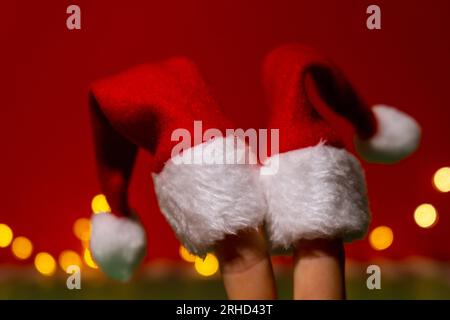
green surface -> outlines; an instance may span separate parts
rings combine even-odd
[[[81,290],[70,290],[66,288],[64,279],[47,279],[43,280],[39,278],[26,280],[17,279],[13,280],[0,280],[0,299],[222,299],[226,298],[220,279],[190,279],[175,277],[170,279],[158,280],[152,280],[139,278],[129,283],[125,284],[109,281],[83,281]],[[450,299],[450,284],[437,279],[405,278],[397,281],[383,281],[381,290],[368,290],[364,279],[347,280],[348,299]],[[292,290],[290,276],[278,277],[278,286],[280,299],[290,299]]]

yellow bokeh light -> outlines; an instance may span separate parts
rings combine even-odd
[[[191,262],[191,263],[195,262],[196,258],[196,256],[190,253],[184,246],[180,246],[179,250],[179,254],[183,260],[188,261],[186,262]]]
[[[33,249],[33,246],[31,242],[28,238],[20,236],[21,237],[16,237],[12,243],[12,251],[15,257],[19,259],[24,260],[30,257],[32,253]]]
[[[372,230],[369,237],[369,241],[372,247],[376,250],[384,250],[391,246],[393,242],[393,233],[392,229],[386,226],[380,226]]]
[[[424,203],[426,204],[422,204],[417,207],[414,213],[414,219],[417,225],[423,228],[429,228],[435,225],[436,221],[437,221],[438,215],[436,209],[430,204]]]
[[[84,251],[84,260],[86,264],[87,265],[92,268],[94,269],[98,269],[98,267],[96,263],[95,263],[91,254],[90,250],[86,248]]]
[[[10,245],[11,242],[13,238],[13,234],[12,230],[8,225],[4,224],[0,224],[0,246],[1,248],[5,248]]]
[[[70,250],[64,250],[59,256],[59,264],[62,269],[62,270],[67,271],[67,268],[72,265],[81,266],[81,259],[79,255],[75,252]]]
[[[217,258],[212,254],[208,253],[205,259],[199,258],[201,257],[196,257],[195,262],[195,269],[200,275],[205,276],[211,276],[215,274],[218,270],[219,268],[219,263]]]
[[[96,195],[92,200],[91,205],[92,210],[94,214],[103,213],[110,213],[111,211],[111,209],[108,203],[106,197],[102,194],[98,194],[100,195]]]
[[[80,218],[75,221],[73,228],[73,231],[77,238],[81,240],[82,241],[89,241],[91,228],[90,220],[86,218]]]
[[[443,167],[436,171],[436,172],[433,177],[433,183],[436,189],[442,192],[449,192],[450,190],[450,167]]]
[[[55,271],[56,269],[56,263],[54,258],[48,253],[45,252],[41,252],[36,255],[34,262],[36,269],[42,274],[47,276],[51,276]]]

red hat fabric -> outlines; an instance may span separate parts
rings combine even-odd
[[[348,241],[362,237],[366,232],[370,219],[363,171],[357,159],[345,150],[341,138],[334,129],[333,125],[324,119],[308,95],[306,88],[306,77],[311,76],[320,97],[330,109],[348,120],[355,128],[357,149],[363,157],[371,161],[386,162],[395,162],[407,156],[417,148],[420,138],[420,128],[412,118],[396,109],[384,106],[369,107],[361,100],[343,74],[328,60],[313,49],[296,44],[279,47],[267,55],[263,67],[263,80],[271,110],[269,128],[279,128],[279,154],[274,153],[265,163],[265,167],[276,167],[276,174],[261,175],[268,207],[266,222],[271,242],[275,249],[290,249],[299,239],[328,238],[342,238]]]
[[[226,135],[226,128],[232,128],[230,121],[224,116],[213,98],[194,64],[185,58],[173,58],[159,63],[142,65],[92,84],[91,106],[96,150],[102,189],[115,214],[130,216],[127,195],[129,181],[137,150],[141,148],[150,152],[154,157],[153,178],[160,209],[185,247],[193,253],[203,256],[220,240],[227,234],[233,234],[244,228],[256,228],[264,221],[265,203],[257,181],[259,170],[254,156],[244,142],[233,135]],[[91,244],[94,257],[102,269],[111,276],[120,279],[127,279],[140,261],[145,245],[144,230],[139,232],[143,236],[136,236],[136,224],[130,224],[128,219],[101,214],[92,217],[93,228]],[[120,240],[111,242],[110,224],[114,224],[117,231],[121,228]],[[252,163],[241,161],[248,158],[255,159]],[[125,230],[126,220],[132,236]],[[198,123],[202,127],[200,132],[195,129]],[[231,158],[235,161],[231,163],[224,161]],[[117,223],[117,219],[122,219],[122,223]]]
[[[122,135],[138,146],[154,154],[155,172],[160,172],[164,165],[171,155],[171,151],[178,141],[172,141],[171,136],[174,130],[180,128],[186,128],[194,138],[193,121],[202,120],[203,131],[212,128],[220,129],[225,135],[225,129],[231,127],[231,123],[224,116],[209,91],[194,64],[185,58],[180,57],[166,60],[159,63],[141,65],[114,76],[98,81],[92,85],[92,92],[101,110],[112,126]]]
[[[328,145],[343,147],[342,141],[334,129],[332,124],[328,123],[319,113],[308,95],[306,84],[307,75],[311,77],[321,98],[330,109],[348,120],[354,126],[357,136],[356,142],[358,150],[362,157],[369,161],[385,163],[396,162],[406,157],[416,150],[419,144],[420,136],[420,129],[416,121],[406,114],[394,108],[380,105],[371,108],[360,98],[342,72],[328,59],[312,48],[298,44],[291,44],[277,48],[268,54],[263,65],[263,81],[268,99],[272,107],[269,127],[278,128],[291,138],[281,140],[279,153],[317,144],[322,140]]]
[[[94,215],[92,219],[91,249],[100,268],[113,278],[124,280],[129,278],[144,256],[146,245],[145,231],[129,208],[127,191],[138,148],[148,150],[154,157],[153,178],[160,209],[179,239],[190,252],[204,257],[226,234],[234,234],[243,229],[256,228],[265,223],[273,250],[288,250],[300,239],[339,238],[349,241],[362,237],[367,230],[370,220],[364,175],[358,160],[343,148],[342,140],[331,124],[323,118],[308,95],[305,83],[307,76],[311,76],[320,97],[331,110],[346,118],[354,126],[356,134],[355,142],[358,152],[369,161],[396,162],[406,157],[417,148],[420,138],[420,128],[412,118],[396,109],[385,106],[370,107],[363,102],[340,71],[328,60],[312,49],[299,45],[285,45],[269,53],[263,65],[263,80],[271,111],[268,129],[279,129],[279,146],[271,140],[271,156],[258,167],[255,151],[250,149],[243,138],[226,130],[236,128],[222,113],[194,64],[186,58],[175,58],[152,64],[145,64],[96,82],[92,86],[90,103],[100,183],[114,214],[106,213]]]

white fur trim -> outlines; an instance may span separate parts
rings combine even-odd
[[[266,221],[268,234],[274,251],[290,249],[299,239],[332,238],[341,238],[348,241],[363,237],[369,225],[370,217],[367,201],[364,174],[357,159],[345,150],[321,144],[316,146],[300,149],[280,154],[268,159],[267,165],[276,158],[279,162],[278,172],[273,175],[261,175],[260,179],[264,187],[268,208]]]
[[[255,164],[242,164],[246,154],[256,161],[249,149],[241,140],[235,140],[234,136],[219,137],[189,149],[168,161],[161,172],[153,175],[154,183],[160,209],[175,232],[178,238],[189,251],[200,256],[205,256],[207,252],[213,249],[216,242],[224,238],[228,234],[234,234],[240,230],[250,228],[257,228],[263,221],[266,207],[263,195],[258,183],[259,167]],[[237,157],[235,163],[221,164],[213,163],[213,158],[218,159],[229,158],[234,152]],[[193,156],[196,161],[192,164],[183,164],[180,157]],[[196,164],[198,160],[203,160],[205,164]]]
[[[140,223],[129,218],[121,217],[117,217],[109,213],[100,213],[93,216],[91,220],[92,225],[90,246],[94,259],[102,271],[112,278],[123,281],[129,280],[135,268],[139,265],[146,253],[146,239],[145,232]]]
[[[367,140],[363,140],[357,137],[355,140],[355,145],[358,152],[364,159],[370,162],[385,163],[394,163],[403,159],[415,151],[418,147],[420,142],[421,132],[419,124],[411,117],[407,114],[389,106],[377,105],[372,108],[378,122],[378,129],[376,135]]]

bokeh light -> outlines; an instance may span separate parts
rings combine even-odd
[[[195,262],[196,258],[196,256],[190,253],[184,246],[180,246],[179,249],[179,254],[183,260],[188,261],[186,262],[191,262],[191,263]]]
[[[80,218],[75,221],[73,228],[73,231],[76,237],[82,241],[89,241],[91,228],[90,220],[86,218]]]
[[[423,228],[429,228],[435,225],[437,221],[438,215],[436,209],[431,204],[425,203],[426,204],[422,204],[417,207],[414,213],[414,219],[417,225]]]
[[[199,258],[201,257],[196,257],[195,262],[195,269],[200,275],[205,276],[211,276],[215,274],[218,271],[219,267],[219,263],[217,258],[213,254],[209,253],[208,253],[205,259]]]
[[[92,211],[94,214],[103,213],[110,213],[111,211],[111,209],[108,203],[106,197],[102,194],[98,194],[100,195],[96,195],[92,200],[91,205]]]
[[[65,250],[59,255],[59,259],[58,259],[60,267],[66,272],[68,267],[72,265],[81,266],[81,259],[79,255],[75,251],[69,250]]]
[[[36,255],[34,262],[36,269],[42,274],[47,276],[51,276],[55,272],[56,268],[56,263],[54,258],[48,253],[44,252],[41,252]]]
[[[388,248],[392,245],[393,241],[393,233],[392,229],[386,226],[379,226],[372,230],[369,237],[369,241],[372,247],[376,250],[384,250]]]
[[[5,248],[10,245],[11,242],[13,238],[13,234],[12,230],[8,225],[4,224],[0,224],[0,246],[1,248]]]
[[[90,267],[94,269],[98,269],[98,267],[94,260],[93,259],[92,255],[89,249],[87,247],[84,251],[84,255],[83,255],[85,263]]]
[[[449,192],[450,190],[450,167],[443,167],[436,171],[436,172],[433,177],[433,184],[437,190],[441,191],[442,192]]]
[[[33,249],[33,246],[31,242],[28,238],[20,236],[21,237],[16,237],[12,243],[12,247],[11,248],[13,253],[15,257],[19,259],[24,260],[30,257],[32,253]]]

